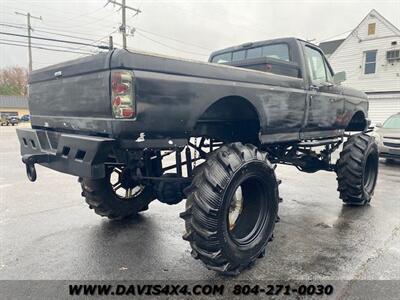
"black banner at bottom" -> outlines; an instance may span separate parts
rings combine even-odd
[[[365,280],[335,281],[308,280],[270,281],[240,281],[231,279],[216,281],[142,281],[134,280],[130,281],[60,280],[6,280],[0,281],[0,299],[7,299],[110,299],[125,297],[143,299],[236,299],[362,299],[399,299],[400,291],[400,280]]]

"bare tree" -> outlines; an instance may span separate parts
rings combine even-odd
[[[0,95],[21,95],[23,96],[27,94],[27,82],[28,74],[27,69],[20,67],[8,67],[10,68],[0,69]]]

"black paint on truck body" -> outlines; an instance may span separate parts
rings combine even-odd
[[[120,50],[81,59],[33,72],[30,78],[30,92],[29,105],[32,116],[32,127],[42,128],[49,127],[53,129],[90,132],[116,138],[134,138],[144,131],[148,137],[189,137],[193,133],[196,123],[210,106],[219,100],[227,97],[244,99],[252,105],[257,113],[260,125],[260,133],[265,142],[269,142],[301,139],[302,135],[315,138],[333,135],[346,127],[353,113],[360,111],[367,115],[367,102],[364,94],[341,86],[323,87],[317,92],[308,90],[310,85],[302,52],[303,42],[298,40],[289,38],[274,41],[289,43],[293,61],[302,70],[303,78],[288,77],[264,72],[215,64],[190,61]],[[133,120],[116,120],[112,118],[109,79],[111,69],[128,69],[134,72],[137,109],[137,117]],[[60,79],[53,76],[56,71],[61,71],[63,75]]]
[[[135,140],[143,133],[147,141],[167,139],[187,139],[193,136],[210,136],[229,141],[246,139],[263,144],[278,143],[290,143],[303,140],[342,136],[345,129],[362,130],[367,126],[368,101],[364,93],[339,85],[324,85],[314,88],[309,73],[304,51],[306,46],[320,51],[316,46],[295,38],[283,38],[253,44],[284,43],[289,47],[291,60],[280,64],[268,58],[243,61],[230,66],[207,62],[199,62],[117,49],[112,51],[67,62],[32,72],[29,79],[30,90],[29,105],[33,129],[80,135],[93,135],[116,140],[119,148],[135,147]],[[134,75],[134,87],[136,103],[136,115],[134,119],[114,119],[112,115],[110,82],[111,70],[131,70]],[[280,66],[282,71],[295,76],[288,76],[250,69],[265,64]],[[214,52],[211,56],[230,50],[244,48],[237,46]],[[21,146],[24,155],[30,151]],[[158,147],[155,141],[152,146]]]

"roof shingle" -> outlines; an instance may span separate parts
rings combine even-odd
[[[329,55],[335,52],[336,49],[342,44],[345,39],[337,39],[339,40],[335,40],[319,43],[320,50],[321,48],[325,55]]]

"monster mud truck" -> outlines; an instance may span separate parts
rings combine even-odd
[[[212,53],[209,63],[195,62],[121,50],[116,50],[38,70],[32,73],[29,80],[30,86],[29,106],[32,117],[32,129],[17,129],[23,158],[30,181],[36,180],[35,163],[58,171],[78,176],[86,202],[95,213],[113,219],[127,218],[148,209],[149,203],[156,199],[167,204],[175,204],[186,198],[186,209],[180,216],[185,220],[186,232],[183,237],[191,244],[193,257],[202,261],[208,268],[224,274],[237,274],[264,254],[278,217],[279,183],[274,171],[276,164],[290,164],[305,172],[336,171],[340,197],[346,204],[363,206],[369,203],[373,194],[378,172],[378,154],[376,142],[366,133],[369,123],[367,118],[368,102],[365,94],[339,84],[346,78],[343,72],[335,74],[320,49],[305,41],[293,38],[284,38],[236,46]],[[334,164],[330,154],[343,145],[339,159]]]

